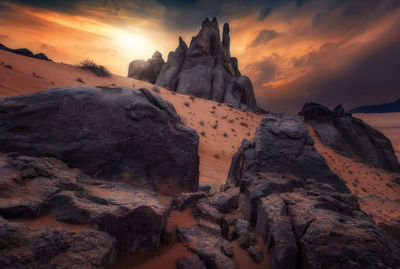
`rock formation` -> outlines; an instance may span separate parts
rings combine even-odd
[[[235,108],[246,111],[258,111],[254,94],[252,83],[248,77],[242,76],[238,68],[238,60],[230,55],[230,31],[228,23],[223,25],[222,42],[217,20],[214,17],[211,21],[207,18],[202,23],[202,27],[198,34],[192,38],[189,48],[181,38],[179,38],[179,45],[175,51],[169,53],[167,62],[162,68],[156,79],[155,84],[183,94],[193,95],[199,97],[225,103]],[[137,72],[141,72],[142,68],[137,66]],[[145,61],[141,61],[141,67]]]
[[[105,233],[91,229],[83,229],[79,231],[74,231],[69,229],[42,227],[34,229],[24,224],[8,221],[0,216],[0,267],[5,269],[18,268],[53,268],[57,269],[68,268],[105,268],[114,262],[117,254],[117,243],[112,237]]]
[[[395,268],[400,267],[400,244],[377,226],[368,215],[360,210],[356,197],[352,195],[345,185],[343,180],[330,171],[324,159],[313,147],[313,142],[301,117],[271,113],[265,115],[252,141],[244,140],[241,147],[234,157],[229,172],[227,187],[235,186],[240,188],[245,197],[245,216],[263,238],[268,251],[272,269],[279,268]],[[317,117],[324,117],[324,112],[320,112]]]
[[[350,158],[355,158],[370,165],[395,172],[400,172],[400,165],[395,154],[390,140],[381,133],[364,122],[360,119],[352,117],[352,115],[344,112],[344,108],[340,105],[336,106],[332,112],[328,107],[314,103],[306,103],[299,115],[303,116],[305,121],[312,126],[322,143],[343,155]]]
[[[43,91],[38,93],[0,99],[0,125],[2,129],[0,136],[0,152],[6,153],[13,152],[24,155],[37,156],[52,156],[65,161],[70,167],[79,168],[88,175],[101,179],[123,181],[171,195],[184,191],[196,191],[198,184],[198,146],[199,138],[195,131],[181,124],[179,117],[172,105],[146,89],[135,90],[122,87],[77,87],[75,88],[60,88]]]
[[[0,49],[4,50],[17,54],[29,57],[47,61],[53,61],[47,57],[44,53],[39,53],[35,54],[33,53],[29,50],[25,48],[16,49],[12,49],[7,47],[0,43]]]
[[[165,63],[160,52],[156,51],[151,58],[146,61],[142,60],[136,60],[132,61],[129,65],[128,76],[129,77],[149,82],[154,84],[161,69]]]
[[[1,174],[0,183],[0,215],[8,219],[23,218],[35,219],[47,213],[52,213],[58,221],[75,224],[94,224],[100,230],[106,232],[117,240],[120,249],[128,251],[135,251],[154,250],[158,248],[161,235],[166,224],[172,199],[148,190],[134,187],[129,184],[96,180],[86,175],[79,170],[70,168],[64,163],[53,158],[20,156],[10,155],[0,155],[0,170]]]

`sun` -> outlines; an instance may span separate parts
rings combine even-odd
[[[148,43],[148,41],[143,36],[124,30],[118,29],[113,32],[114,37],[115,45],[122,50],[126,51],[127,52],[131,52],[131,54],[134,50],[136,53],[140,51],[146,50],[146,43]]]

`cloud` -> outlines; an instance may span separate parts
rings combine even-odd
[[[260,45],[264,45],[268,43],[270,41],[278,37],[279,35],[276,31],[272,30],[264,29],[260,31],[254,40],[250,43],[249,47],[254,47]]]

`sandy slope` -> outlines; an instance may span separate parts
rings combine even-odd
[[[352,159],[342,156],[331,149],[323,145],[318,138],[311,126],[308,126],[310,133],[314,139],[316,148],[325,159],[331,170],[344,179],[348,188],[358,197],[361,208],[367,213],[378,223],[384,223],[388,224],[393,220],[400,220],[400,175],[396,173],[391,173],[384,170],[372,167]]]
[[[144,87],[158,92],[165,99],[172,103],[187,126],[194,128],[199,133],[200,139],[199,151],[200,159],[200,183],[210,183],[214,189],[226,182],[225,181],[232,157],[240,145],[243,138],[253,137],[256,128],[261,120],[261,116],[232,109],[225,105],[213,101],[177,94],[162,88],[156,87],[152,84],[130,78],[113,75],[109,77],[98,77],[89,71],[70,65],[59,63],[48,62],[15,54],[0,50],[0,97],[31,93],[50,88],[66,86],[108,86],[119,85],[137,88]],[[84,83],[77,81],[79,77]]]

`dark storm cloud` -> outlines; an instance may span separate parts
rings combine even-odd
[[[270,41],[278,37],[279,35],[276,31],[272,30],[264,29],[260,31],[254,40],[250,43],[249,47],[254,47],[260,45],[264,45],[268,43]]]
[[[400,97],[400,78],[399,74],[400,66],[400,38],[395,38],[383,46],[380,46],[364,55],[356,61],[349,65],[337,70],[333,70],[323,67],[328,63],[326,59],[333,53],[336,53],[338,49],[334,44],[328,44],[318,52],[310,54],[302,59],[293,59],[297,65],[302,65],[315,66],[314,71],[278,89],[279,91],[288,93],[272,99],[266,96],[260,102],[265,108],[278,111],[289,112],[297,112],[305,102],[313,101],[325,104],[332,107],[338,104],[343,104],[347,110],[363,104],[380,103],[396,100]],[[268,76],[267,82],[270,80],[270,70],[267,69],[262,73]],[[259,87],[264,80],[255,80]]]

